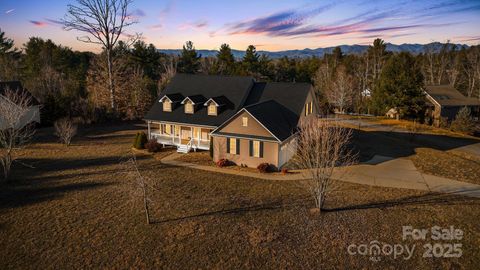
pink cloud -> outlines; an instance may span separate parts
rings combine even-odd
[[[179,30],[196,29],[201,29],[205,28],[209,25],[208,21],[202,20],[191,23],[186,23],[182,24],[179,26]]]
[[[47,22],[41,21],[30,20],[30,23],[34,25],[36,27],[42,28],[45,27],[49,25]]]

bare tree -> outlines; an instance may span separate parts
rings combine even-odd
[[[219,66],[218,65],[218,59],[215,57],[204,57],[200,59],[201,71],[202,74],[206,74],[206,75],[215,73],[215,67]]]
[[[77,125],[74,124],[71,119],[67,118],[63,118],[58,120],[54,122],[55,134],[58,138],[59,137],[60,141],[68,147],[71,143],[72,138],[76,135],[77,131]]]
[[[143,201],[143,208],[145,212],[147,224],[151,223],[150,215],[149,202],[151,202],[149,195],[147,191],[149,187],[150,179],[147,177],[142,175],[139,169],[139,166],[135,154],[132,154],[131,156],[121,163],[125,172],[126,172],[129,179],[133,181],[134,185],[134,189],[132,190],[132,194],[136,197],[141,196]]]
[[[462,66],[467,82],[467,94],[468,98],[473,96],[477,81],[477,76],[476,76],[478,65],[480,65],[480,53],[474,48],[471,49],[466,52],[466,59],[465,64],[464,62]]]
[[[32,121],[37,117],[31,107],[33,98],[24,91],[15,91],[7,88],[6,90],[0,97],[0,163],[2,166],[5,180],[7,180],[10,174],[12,164],[19,157],[17,151],[26,146],[33,136],[35,131]]]
[[[158,93],[156,94],[160,95],[160,93],[166,86],[175,75],[177,70],[177,60],[173,58],[171,58],[167,63],[163,63],[163,65],[165,72],[161,74],[160,81],[159,79],[158,86]]]
[[[76,0],[76,5],[69,4],[67,13],[62,21],[65,30],[75,30],[88,34],[85,36],[76,38],[82,42],[102,45],[106,52],[108,76],[108,86],[110,93],[110,107],[114,112],[116,109],[116,100],[115,85],[113,73],[113,57],[112,52],[119,39],[124,33],[124,29],[132,24],[136,23],[132,15],[128,13],[128,7],[134,1],[130,0]]]
[[[352,76],[348,74],[343,66],[339,66],[336,71],[335,78],[329,87],[325,89],[325,94],[330,104],[334,105],[338,110],[338,111],[343,113],[348,107],[352,105],[354,92],[354,80]]]
[[[336,167],[342,165],[348,165],[354,162],[354,157],[347,147],[352,136],[352,130],[342,127],[337,120],[329,119],[321,119],[314,117],[307,117],[301,121],[297,139],[297,155],[292,159],[297,167],[305,169],[304,173],[307,179],[306,186],[313,197],[317,208],[321,211],[323,207],[328,194],[335,188],[333,175]]]

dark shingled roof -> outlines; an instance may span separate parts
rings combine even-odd
[[[165,97],[163,96],[167,96],[171,101],[172,102],[179,102],[183,101],[185,97],[181,94],[179,93],[175,93],[173,94],[169,94],[163,95],[159,98]]]
[[[0,95],[4,95],[8,88],[9,90],[23,92],[32,99],[32,105],[39,105],[39,103],[37,99],[29,92],[25,89],[23,87],[20,81],[8,81],[4,82],[0,82]]]
[[[299,116],[293,112],[288,108],[280,104],[274,100],[268,100],[248,106],[244,108],[247,111],[269,130],[275,137],[281,141],[283,141],[289,137],[296,132]]]
[[[254,81],[252,77],[230,76],[194,75],[188,74],[177,74],[167,86],[145,117],[145,120],[154,120],[170,122],[195,124],[195,125],[218,126],[231,117],[239,110],[241,109],[252,87]],[[229,101],[228,106],[223,106],[222,110],[219,110],[217,116],[210,116],[208,115],[206,106],[202,106],[193,114],[185,114],[183,106],[174,107],[172,112],[163,112],[162,104],[158,101],[165,95],[171,94],[181,94],[183,97],[201,95],[208,100],[209,98],[223,96]]]
[[[152,120],[210,126],[226,126],[227,120],[232,119],[235,114],[243,108],[251,114],[277,138],[282,142],[296,132],[297,125],[304,108],[305,101],[311,89],[311,85],[307,83],[299,83],[255,82],[251,77],[229,76],[219,76],[197,75],[177,74],[157,100],[145,117],[146,120]],[[194,102],[202,104],[194,114],[185,114],[182,106],[172,107],[173,112],[163,112],[163,107],[159,100],[166,94],[171,100],[188,97]],[[220,107],[217,116],[208,116],[207,109],[203,104],[209,99],[213,99]]]
[[[193,103],[198,104],[204,105],[203,104],[206,100],[207,102],[207,97],[206,99],[203,95],[195,95],[191,96],[188,96],[188,97]]]
[[[305,83],[293,83],[271,82],[266,83],[262,82],[260,83],[256,83],[252,89],[245,103],[245,107],[246,106],[270,100],[274,100],[288,109],[299,117],[302,113],[306,99],[311,88],[311,84]]]
[[[426,86],[425,90],[427,94],[431,96],[436,102],[442,106],[480,106],[480,102],[478,99],[465,97],[458,91],[453,87],[449,85],[441,85],[437,86]]]
[[[283,141],[289,137],[297,131],[298,122],[303,112],[305,103],[308,95],[311,89],[311,85],[307,83],[281,83],[261,82],[254,85],[245,103],[244,109],[254,117],[274,135],[278,140]],[[234,116],[230,121],[224,123],[213,133],[218,134],[223,134],[220,130],[235,118]]]
[[[215,97],[211,97],[212,100],[220,106],[225,105],[231,104],[230,103],[230,102],[226,97],[222,95],[222,96]]]

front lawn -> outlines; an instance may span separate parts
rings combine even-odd
[[[314,203],[299,181],[269,181],[164,165],[151,155],[139,154],[138,159],[142,173],[154,180],[154,188],[150,189],[153,224],[146,225],[140,198],[132,194],[132,185],[118,163],[131,149],[133,136],[139,127],[123,125],[93,128],[75,140],[72,146],[67,148],[57,143],[50,136],[43,136],[25,152],[24,162],[36,168],[29,168],[16,165],[12,183],[0,185],[0,249],[2,253],[0,269],[37,268],[116,268],[232,269],[249,268],[283,269],[376,268],[421,269],[455,268],[473,269],[480,265],[480,233],[477,220],[480,213],[480,200],[455,196],[449,196],[406,190],[374,187],[343,183],[327,202],[327,210],[318,215],[309,213]],[[435,225],[447,228],[451,225],[464,231],[464,239],[455,241],[462,244],[463,255],[459,258],[423,258],[424,244],[438,242],[430,240],[422,241],[402,240],[402,225],[425,230]],[[415,253],[410,260],[385,256],[375,263],[366,256],[348,254],[347,249],[350,244],[367,244],[375,240],[389,244],[416,245]]]

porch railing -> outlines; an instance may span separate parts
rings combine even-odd
[[[180,138],[181,137],[164,134],[153,132],[151,132],[151,137],[156,139],[159,143],[171,145],[181,145],[182,143],[182,139]],[[191,147],[195,148],[199,148],[208,149],[210,145],[210,140],[206,139],[189,139],[191,140],[187,140],[190,145],[191,143]]]

